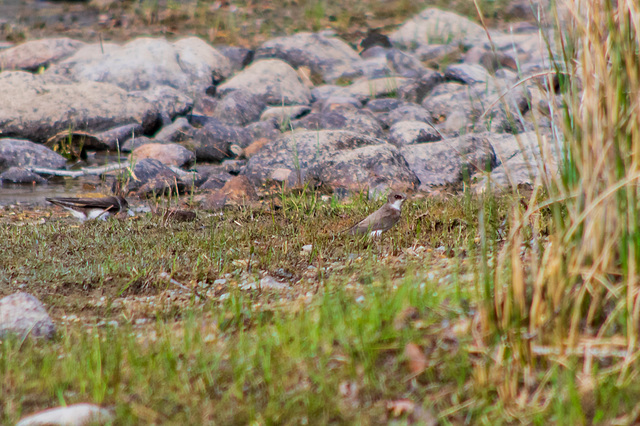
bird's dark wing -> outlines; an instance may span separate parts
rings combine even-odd
[[[58,198],[46,198],[47,201],[62,207],[73,208],[89,208],[102,209],[106,211],[117,209],[118,211],[120,208],[120,201],[115,197],[91,198],[70,198],[60,197]]]

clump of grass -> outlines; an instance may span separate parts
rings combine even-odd
[[[551,98],[560,93],[566,106],[563,132],[553,143],[560,147],[564,160],[558,174],[540,170],[548,197],[529,204],[525,212],[516,207],[510,214],[511,232],[499,256],[495,273],[486,278],[492,291],[486,293],[481,315],[485,332],[494,338],[493,366],[483,363],[479,369],[489,383],[493,374],[503,404],[516,405],[533,398],[542,410],[554,410],[563,423],[589,422],[618,416],[621,423],[635,420],[623,415],[626,411],[597,404],[614,397],[597,393],[600,385],[626,392],[636,391],[631,381],[637,364],[640,301],[638,294],[638,263],[640,259],[640,232],[638,223],[640,163],[640,112],[638,96],[640,92],[640,32],[637,2],[621,0],[617,2],[567,1],[569,26],[562,24],[558,16],[558,50],[561,60],[554,63],[557,75],[547,78]],[[564,407],[549,407],[539,396],[556,391],[559,381],[568,392],[559,400]],[[540,232],[539,213],[546,211],[551,219],[548,237]]]

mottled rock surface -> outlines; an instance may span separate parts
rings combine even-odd
[[[27,335],[34,337],[52,338],[55,332],[55,327],[45,308],[37,298],[27,293],[19,292],[0,299],[0,340],[10,334],[14,334],[21,338]]]

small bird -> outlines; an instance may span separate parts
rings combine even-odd
[[[70,211],[74,216],[82,221],[97,219],[106,220],[107,217],[128,209],[129,205],[126,199],[120,196],[111,196],[99,198],[46,198],[46,201],[64,208]]]
[[[387,202],[385,205],[348,230],[349,233],[355,235],[363,235],[368,234],[372,237],[378,237],[384,232],[393,227],[401,219],[401,209],[402,205],[406,199],[406,195],[399,192],[393,192],[388,195]]]

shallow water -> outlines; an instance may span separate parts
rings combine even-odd
[[[0,206],[13,204],[36,205],[43,205],[48,204],[45,200],[46,197],[77,197],[83,194],[101,192],[97,187],[100,183],[100,178],[97,176],[85,176],[77,178],[70,178],[52,177],[47,184],[34,185],[0,184]],[[128,158],[112,153],[89,153],[87,160],[68,164],[69,169],[74,170],[90,166],[98,166],[116,163],[120,161],[126,162]]]

